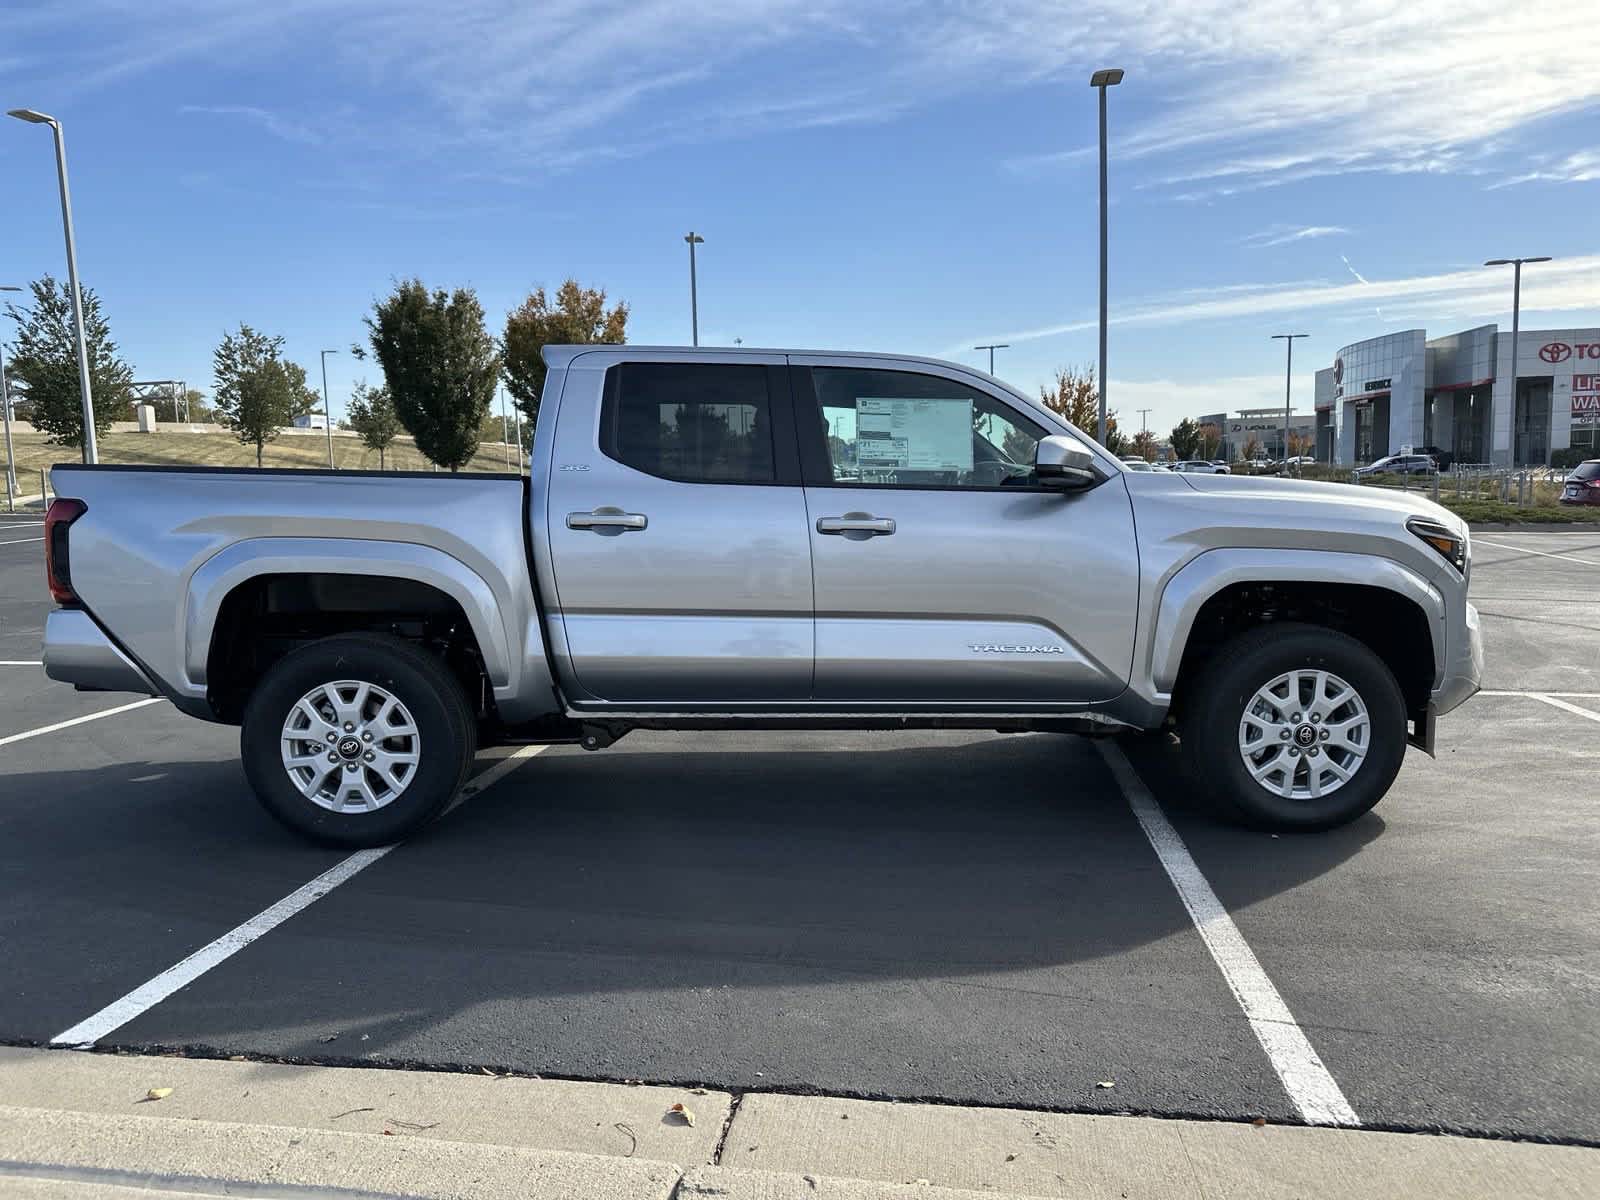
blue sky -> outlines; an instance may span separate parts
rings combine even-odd
[[[180,377],[209,392],[211,348],[239,320],[287,337],[289,352],[316,376],[317,351],[363,339],[362,317],[394,277],[476,287],[494,327],[529,288],[574,276],[631,303],[630,341],[684,343],[689,335],[685,230],[699,230],[701,342],[888,350],[986,362],[973,344],[1002,340],[996,373],[1030,390],[1060,366],[1094,359],[1097,273],[1094,67],[1123,66],[1128,78],[1112,92],[1110,403],[1137,429],[1139,407],[1161,431],[1186,414],[1282,400],[1282,329],[1312,333],[1296,347],[1296,407],[1310,406],[1311,371],[1350,341],[1418,324],[1440,333],[1509,317],[1510,275],[1475,266],[1489,256],[1554,254],[1524,281],[1525,325],[1600,325],[1600,73],[1594,69],[1592,0],[1359,0],[1339,5],[1267,0],[910,3],[766,0],[639,3],[359,0],[64,0],[9,10],[0,22],[0,106],[50,111],[66,126],[83,280],[96,289],[138,378]],[[48,131],[0,119],[0,284],[65,272]],[[379,373],[343,354],[328,362],[336,413],[353,380]]]

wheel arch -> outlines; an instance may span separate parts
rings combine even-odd
[[[261,614],[316,616],[315,633],[320,636],[373,628],[373,622],[408,620],[454,622],[460,626],[460,640],[479,664],[482,679],[497,695],[519,687],[521,656],[514,653],[492,588],[469,567],[441,551],[415,544],[336,539],[264,538],[235,543],[206,562],[190,578],[179,630],[185,689],[193,696],[206,698],[222,720],[234,719],[237,705],[222,692],[257,679],[270,663],[253,656],[248,664],[238,662],[239,634],[244,623]]]
[[[1396,561],[1371,556],[1318,551],[1218,550],[1198,556],[1173,576],[1161,593],[1151,650],[1150,672],[1157,691],[1171,693],[1175,709],[1182,705],[1184,681],[1195,677],[1213,651],[1232,634],[1276,620],[1290,620],[1337,629],[1362,641],[1382,657],[1400,682],[1411,720],[1421,720],[1445,665],[1446,608],[1443,596],[1427,580]]]

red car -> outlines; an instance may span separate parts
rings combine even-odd
[[[1561,504],[1600,505],[1600,459],[1593,459],[1580,463],[1565,480],[1561,497]]]

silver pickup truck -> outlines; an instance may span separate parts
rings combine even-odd
[[[414,831],[450,804],[479,745],[553,741],[603,749],[632,730],[970,728],[1091,734],[1176,728],[1194,782],[1247,822],[1280,830],[1327,829],[1368,811],[1393,783],[1408,744],[1432,753],[1435,719],[1478,689],[1482,662],[1477,614],[1467,600],[1471,545],[1463,522],[1439,506],[1387,489],[1220,475],[1134,473],[1040,404],[979,371],[928,359],[839,353],[581,346],[551,347],[529,477],[57,465],[46,536],[48,581],[59,606],[48,618],[43,656],[49,676],[81,688],[158,694],[201,720],[240,725],[243,768],[264,806],[295,830],[340,845],[383,845]]]

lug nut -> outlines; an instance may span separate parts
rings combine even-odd
[[[353,732],[355,727],[354,727],[353,723],[345,722],[343,728],[345,732]]]
[[[1292,715],[1291,721],[1298,724],[1302,719],[1302,714],[1297,712]]]
[[[1320,714],[1313,714],[1310,719],[1314,723],[1320,723],[1322,719]]]
[[[1279,733],[1280,740],[1288,740],[1290,736],[1290,733],[1286,728]]]
[[[337,761],[337,754],[333,752],[329,752],[327,757],[330,762]]]
[[[348,763],[344,766],[347,772],[355,772],[357,769],[357,764],[353,763]]]
[[[1312,746],[1307,751],[1308,756],[1317,756],[1319,752],[1319,748],[1316,746]]]
[[[370,742],[373,740],[373,736],[369,731],[365,731],[361,734],[363,742]]]
[[[1320,731],[1319,736],[1321,740],[1325,741],[1329,739],[1330,735],[1329,731],[1325,728]]]
[[[1291,747],[1289,753],[1291,757],[1298,757],[1300,752],[1297,748]]]
[[[326,741],[330,744],[335,743],[337,739],[337,735],[330,731],[326,736]]]
[[[375,759],[375,754],[369,750],[363,757],[366,762],[373,762]]]

